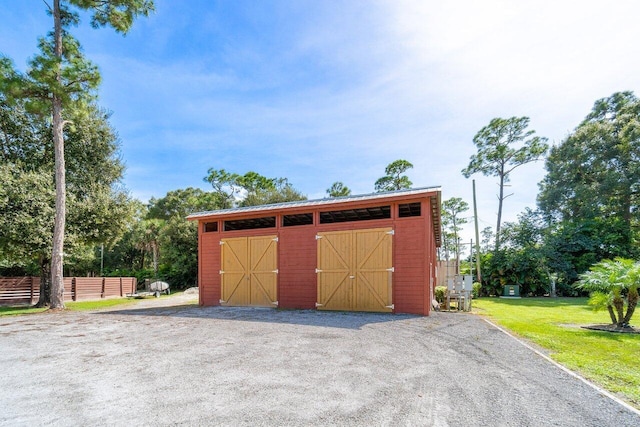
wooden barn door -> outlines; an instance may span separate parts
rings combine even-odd
[[[356,281],[356,288],[354,304],[354,310],[363,311],[372,311],[391,312],[392,307],[392,229],[381,229],[354,231],[355,248],[354,253],[355,257],[354,262]]]
[[[222,296],[220,303],[224,305],[235,306],[257,306],[272,307],[277,306],[277,236],[259,236],[257,237],[245,237],[226,239],[222,239],[221,262],[222,268],[221,272]]]
[[[318,233],[317,238],[317,295],[317,308],[324,310],[352,310],[353,278],[351,272],[352,262],[352,232],[347,230],[342,232],[334,232]]]
[[[392,311],[392,237],[393,233],[391,228],[379,228],[381,229],[357,230],[319,233],[317,237],[318,241],[318,310],[338,310],[388,312]]]
[[[249,270],[248,270],[250,290],[250,305],[273,307],[277,306],[277,276],[278,272],[277,255],[277,236],[249,237]]]

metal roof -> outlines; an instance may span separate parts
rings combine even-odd
[[[440,186],[426,187],[413,189],[401,190],[387,192],[373,193],[340,197],[297,201],[255,206],[241,207],[227,209],[208,211],[194,213],[188,216],[187,219],[196,219],[205,217],[219,216],[240,213],[249,213],[270,211],[274,210],[307,207],[312,207],[326,205],[333,205],[358,201],[363,201],[410,196],[419,195],[441,190]]]

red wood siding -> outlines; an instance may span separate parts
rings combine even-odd
[[[199,281],[200,295],[200,305],[219,305],[219,301],[221,297],[220,260],[220,233],[216,232],[200,233]]]
[[[427,273],[428,266],[425,251],[426,247],[425,224],[424,216],[423,217],[406,218],[396,221],[394,228],[395,232],[394,239],[394,299],[395,312],[419,314],[428,314],[428,309],[424,303],[425,295],[428,291],[427,284]]]
[[[306,226],[284,227],[280,229],[278,246],[279,250],[279,272],[278,276],[279,282],[278,295],[280,308],[309,309],[315,308],[317,293],[317,279],[315,271],[317,260],[317,246],[315,236],[318,230],[312,225]]]
[[[425,250],[427,255],[425,258],[425,270],[427,274],[424,299],[425,309],[425,315],[429,313],[431,309],[431,302],[434,298],[434,290],[437,282],[436,271],[437,262],[435,237],[431,223],[431,218],[429,215],[426,219],[425,235],[426,237],[426,246]]]
[[[295,309],[314,309],[317,297],[317,242],[314,235],[322,231],[336,231],[392,227],[395,233],[393,239],[393,296],[394,312],[428,315],[430,310],[432,286],[435,282],[436,248],[431,217],[431,197],[436,197],[435,193],[400,200],[359,202],[351,204],[329,205],[246,213],[236,212],[209,218],[199,218],[199,269],[200,305],[219,305],[221,285],[220,274],[221,253],[219,243],[221,239],[247,236],[278,235],[278,299],[280,308]],[[385,219],[319,224],[320,211],[348,209],[378,205],[391,205],[391,219]],[[276,216],[276,227],[260,229],[223,231],[225,220],[254,218]],[[315,225],[282,227],[282,215],[313,212]],[[398,218],[398,204],[421,202],[421,215],[417,217]],[[203,233],[204,223],[218,221],[220,231]]]

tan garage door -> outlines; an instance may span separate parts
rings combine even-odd
[[[317,274],[318,272],[317,307],[322,310],[338,310],[388,312],[392,311],[392,238],[393,232],[391,228],[374,229],[318,233],[318,245]]]
[[[221,240],[222,249],[221,254],[222,262],[221,279],[222,287],[221,291],[222,297],[220,301],[221,305],[238,306],[254,306],[273,307],[277,306],[277,236],[260,236],[258,237],[245,237],[226,239]]]

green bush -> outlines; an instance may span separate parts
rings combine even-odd
[[[447,290],[447,286],[436,286],[435,291],[435,298],[438,303],[443,304],[445,301],[446,294]]]
[[[476,299],[480,297],[481,293],[482,286],[481,283],[477,282],[474,282],[472,286],[472,298]]]

